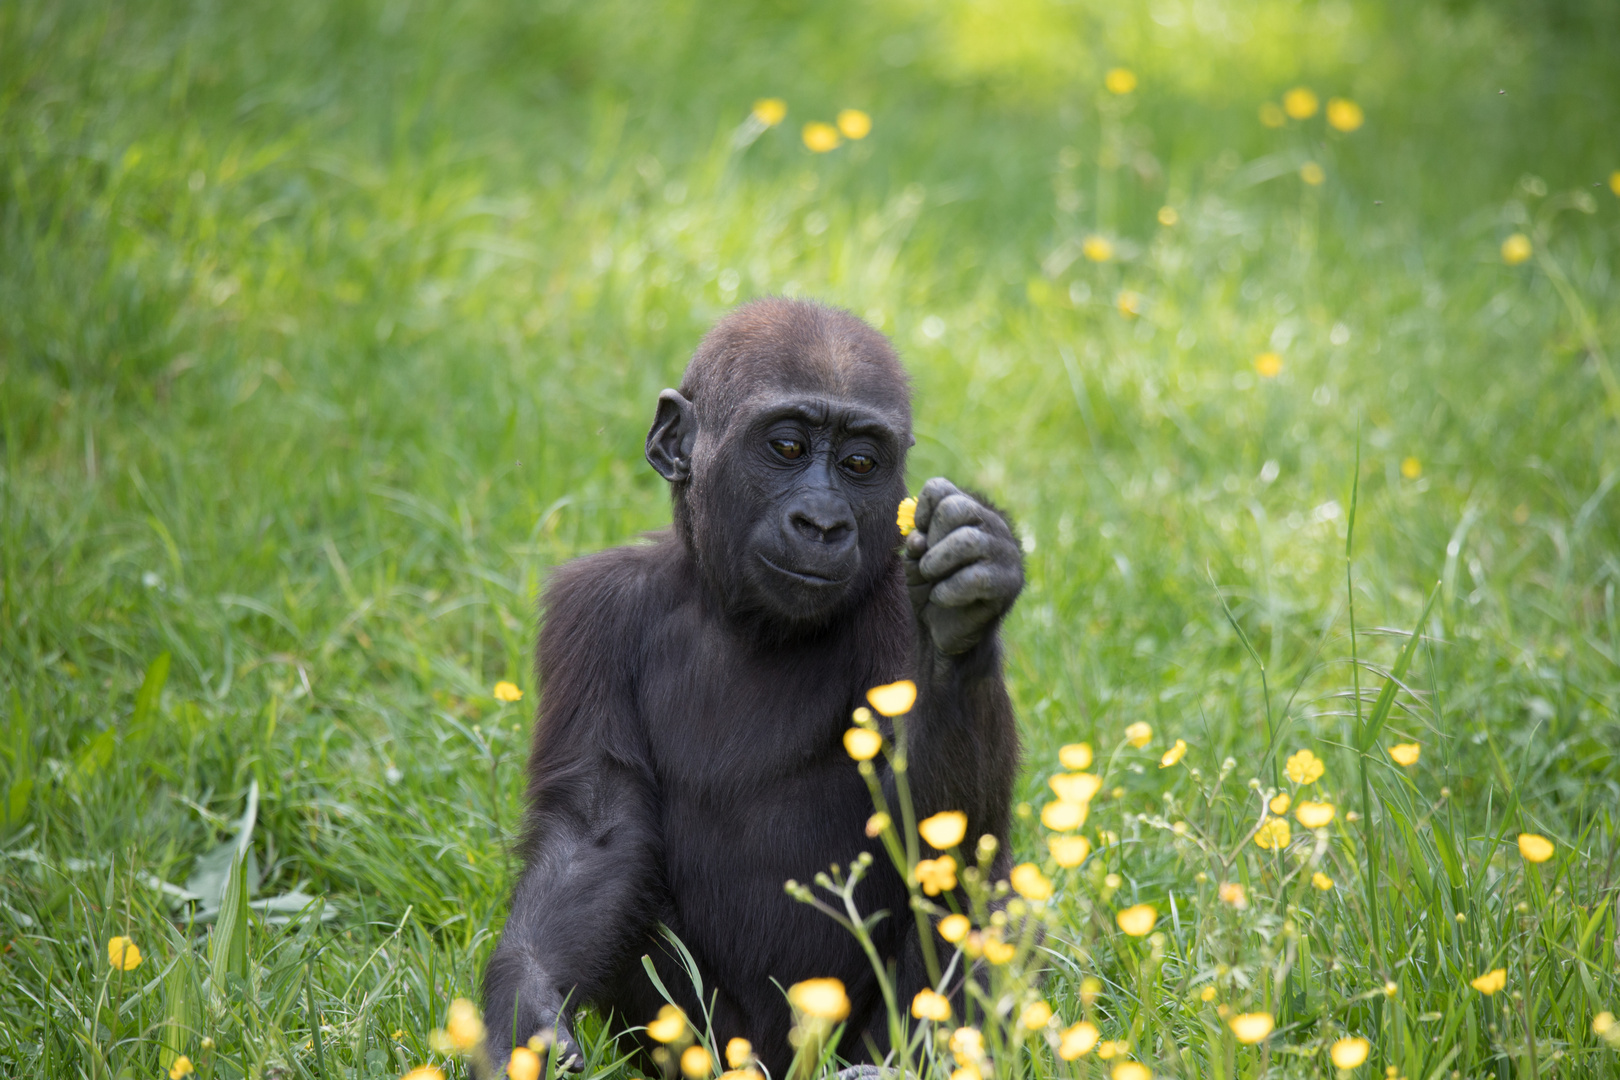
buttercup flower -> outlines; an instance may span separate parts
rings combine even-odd
[[[878,732],[863,728],[853,727],[846,730],[843,737],[844,746],[850,757],[857,761],[868,761],[881,751],[883,739]]]
[[[1084,770],[1089,768],[1092,763],[1093,757],[1092,749],[1089,743],[1075,743],[1062,746],[1059,751],[1059,760],[1064,767],[1071,770]]]
[[[1160,768],[1165,768],[1173,766],[1182,760],[1187,750],[1187,745],[1183,739],[1177,739],[1172,747],[1161,757]]]
[[[942,850],[956,846],[964,838],[967,825],[967,815],[959,811],[945,811],[933,815],[918,823],[918,831],[922,838],[934,848]]]
[[[949,1047],[959,1065],[982,1060],[984,1055],[982,1034],[978,1029],[971,1027],[959,1027],[952,1032],[949,1041]]]
[[[733,1069],[740,1069],[746,1066],[754,1057],[753,1048],[749,1040],[741,1037],[733,1037],[727,1043],[725,1053],[727,1065]]]
[[[109,939],[107,946],[109,965],[116,970],[129,971],[139,967],[143,959],[141,952],[129,936],[116,936]]]
[[[877,838],[892,825],[892,820],[888,814],[878,811],[868,818],[865,827],[865,835],[870,838]]]
[[[1128,318],[1133,318],[1140,315],[1143,301],[1142,295],[1130,290],[1121,290],[1116,299],[1116,307],[1120,314]]]
[[[1240,1013],[1229,1020],[1229,1026],[1239,1042],[1249,1045],[1258,1043],[1266,1039],[1274,1028],[1274,1017],[1267,1012]]]
[[[896,682],[872,688],[867,693],[867,700],[877,712],[887,717],[893,717],[909,712],[916,700],[917,690],[915,683],[910,680],[900,680]]]
[[[1501,244],[1501,257],[1504,263],[1510,266],[1520,265],[1530,259],[1533,253],[1533,248],[1530,240],[1524,233],[1513,233]]]
[[[1291,805],[1291,796],[1286,792],[1281,792],[1270,800],[1268,807],[1273,814],[1281,815],[1286,813]]]
[[[1121,67],[1117,67],[1108,71],[1105,76],[1104,84],[1107,90],[1116,95],[1123,95],[1131,93],[1137,87],[1138,81],[1136,76],[1131,70]]]
[[[1324,827],[1332,821],[1336,814],[1336,810],[1332,803],[1305,801],[1299,804],[1295,810],[1295,816],[1302,826],[1312,829]]]
[[[681,1054],[680,1065],[682,1073],[691,1080],[699,1080],[712,1074],[713,1070],[712,1060],[707,1050],[702,1045],[693,1045],[686,1048]]]
[[[1020,1022],[1027,1030],[1034,1031],[1044,1028],[1049,1022],[1054,1014],[1050,1005],[1045,1000],[1039,1000],[1026,1006],[1022,1011],[1020,1017]]]
[[[1016,954],[1016,946],[988,934],[984,937],[982,945],[984,958],[994,965],[1001,965],[1010,961]]]
[[[967,934],[971,928],[971,922],[966,916],[959,914],[951,914],[940,920],[938,928],[941,937],[952,944],[959,943]]]
[[[1111,1074],[1111,1080],[1152,1080],[1152,1074],[1148,1067],[1139,1062],[1133,1061],[1126,1061],[1116,1064],[1113,1068]]]
[[[1090,855],[1091,845],[1089,839],[1084,836],[1056,836],[1048,838],[1048,846],[1054,861],[1061,867],[1070,868],[1080,865]]]
[[[1291,842],[1291,830],[1286,818],[1272,817],[1262,823],[1257,832],[1254,841],[1257,846],[1264,850],[1281,850]]]
[[[420,1066],[405,1074],[402,1080],[445,1080],[443,1072],[434,1066]]]
[[[1123,735],[1132,747],[1141,748],[1147,745],[1152,739],[1153,734],[1151,726],[1145,722],[1139,721],[1128,725]]]
[[[470,999],[458,998],[451,1002],[444,1031],[447,1043],[456,1050],[464,1053],[473,1050],[482,1042],[485,1032],[485,1027],[477,1007]]]
[[[911,1015],[915,1018],[939,1022],[947,1020],[951,1017],[951,1005],[949,999],[933,990],[926,988],[916,994],[911,1005]]]
[[[1523,833],[1518,836],[1518,848],[1521,855],[1525,860],[1534,863],[1542,863],[1551,858],[1554,853],[1554,844],[1542,835],[1528,833]]]
[[[195,1073],[195,1068],[187,1055],[178,1055],[168,1071],[169,1080],[180,1080]]]
[[[1330,1048],[1330,1057],[1334,1065],[1340,1069],[1353,1069],[1366,1062],[1370,1049],[1370,1041],[1361,1037],[1345,1037],[1334,1042]]]
[[[1059,1056],[1066,1061],[1076,1060],[1091,1051],[1100,1038],[1100,1030],[1090,1021],[1081,1021],[1062,1031],[1060,1038]]]
[[[1160,208],[1156,214],[1156,218],[1161,225],[1168,227],[1176,225],[1179,220],[1179,213],[1173,206],[1165,205]]]
[[[983,1080],[982,1073],[976,1065],[970,1064],[959,1066],[950,1073],[950,1080]]]
[[[1130,1048],[1130,1040],[1105,1040],[1099,1044],[1097,1051],[1099,1058],[1105,1060],[1128,1053]]]
[[[656,1019],[647,1025],[646,1031],[649,1036],[660,1043],[672,1043],[678,1041],[685,1035],[687,1028],[687,1020],[683,1011],[674,1005],[667,1004],[660,1009]]]
[[[1290,89],[1283,95],[1283,109],[1289,117],[1298,120],[1308,119],[1318,111],[1319,100],[1316,94],[1308,88],[1301,86]]]
[[[827,977],[805,980],[790,987],[787,995],[790,1003],[795,1009],[813,1018],[834,1022],[843,1020],[848,1016],[850,1005],[843,983],[839,979]]]
[[[1317,871],[1313,873],[1311,880],[1313,887],[1320,891],[1329,891],[1333,888],[1335,883],[1332,878],[1322,871]]]
[[[1321,166],[1314,162],[1306,162],[1299,170],[1300,177],[1307,185],[1318,186],[1325,182],[1325,172]]]
[[[1088,803],[1069,801],[1060,799],[1046,805],[1041,811],[1042,824],[1054,831],[1062,832],[1077,829],[1085,823],[1089,813]]]
[[[1101,995],[1103,988],[1101,980],[1094,976],[1086,976],[1081,980],[1080,993],[1082,1003],[1088,1008],[1095,1004],[1097,998]]]
[[[935,896],[956,888],[957,882],[956,872],[957,864],[952,856],[944,855],[936,859],[922,859],[917,863],[915,872],[917,881],[927,896]]]
[[[1277,352],[1267,351],[1256,355],[1254,362],[1254,368],[1261,377],[1268,379],[1278,377],[1282,368],[1282,359]]]
[[[1074,803],[1086,803],[1093,799],[1101,787],[1102,779],[1095,774],[1081,772],[1057,774],[1050,778],[1048,782],[1049,786],[1061,800]]]
[[[1421,754],[1421,746],[1416,743],[1400,743],[1389,747],[1389,753],[1392,759],[1399,765],[1409,767],[1418,761]]]
[[[1505,968],[1496,968],[1471,980],[1470,984],[1474,989],[1487,996],[1491,996],[1505,988],[1506,978]]]
[[[899,503],[897,513],[897,524],[902,537],[906,537],[915,530],[915,513],[918,503],[916,497],[907,497]]]
[[[1409,456],[1402,460],[1400,470],[1403,477],[1409,480],[1417,480],[1422,474],[1422,463],[1417,457]]]
[[[787,114],[787,106],[783,98],[761,98],[754,102],[751,115],[759,122],[767,127],[771,127],[781,122]]]
[[[1313,783],[1321,778],[1325,769],[1323,762],[1309,749],[1303,749],[1288,757],[1285,767],[1285,772],[1289,779],[1297,784],[1303,785]]]
[[[1208,984],[1200,992],[1198,996],[1201,1001],[1206,1003],[1214,1001],[1218,993],[1217,988],[1214,984]]]
[[[856,109],[844,109],[839,112],[836,119],[838,130],[843,136],[852,140],[859,140],[864,138],[870,133],[872,125],[871,117],[866,112]]]
[[[1135,937],[1142,937],[1151,932],[1157,920],[1157,910],[1150,904],[1139,904],[1116,912],[1116,923],[1125,934]]]
[[[506,1074],[509,1080],[538,1080],[542,1072],[542,1061],[539,1053],[527,1047],[515,1047],[506,1069]]]
[[[499,701],[510,703],[521,700],[523,693],[521,689],[510,681],[503,680],[497,682],[493,689],[493,696]]]
[[[1339,131],[1346,133],[1352,132],[1360,128],[1365,120],[1362,108],[1352,100],[1341,98],[1331,98],[1326,107],[1326,118],[1329,125]]]
[[[1013,889],[1026,899],[1033,901],[1043,901],[1051,897],[1053,890],[1051,881],[1045,877],[1037,866],[1032,863],[1024,863],[1014,868],[1010,876],[1010,883]]]
[[[801,136],[805,146],[814,153],[825,153],[836,149],[842,141],[837,130],[833,125],[819,121],[814,121],[804,125]]]
[[[1088,237],[1082,244],[1082,255],[1090,261],[1102,263],[1109,261],[1113,255],[1113,246],[1110,241],[1103,237],[1094,235]]]
[[[1247,900],[1246,893],[1242,885],[1236,882],[1227,882],[1221,884],[1218,890],[1218,895],[1220,900],[1240,910],[1247,907]]]

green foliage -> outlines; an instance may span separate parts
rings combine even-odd
[[[729,4],[312,2],[135,6],[25,0],[0,6],[0,489],[0,1073],[56,1076],[155,1076],[184,1052],[205,1076],[393,1076],[428,1059],[451,998],[470,993],[502,915],[522,794],[535,596],[548,568],[668,522],[667,493],[639,456],[651,406],[715,316],[754,294],[799,293],[850,306],[896,339],[917,389],[916,481],[944,473],[1007,506],[1025,540],[1031,585],[1007,627],[1008,669],[1030,761],[1022,795],[1038,807],[1059,745],[1113,747],[1134,720],[1191,746],[1179,770],[1157,770],[1158,746],[1120,751],[1091,824],[1122,837],[1058,884],[1052,967],[1047,996],[1068,1021],[1086,1011],[1165,1075],[1319,1074],[1330,1029],[1375,1039],[1366,1072],[1608,1075],[1616,1066],[1591,1017],[1618,1005],[1614,812],[1620,790],[1620,392],[1616,392],[1620,147],[1620,9],[1604,4],[1293,2]],[[1304,746],[1323,757],[1340,817],[1323,862],[1339,885],[1326,901],[1243,838],[1280,761]],[[1223,1003],[1276,1009],[1272,1050],[1215,1054],[1225,1036],[1193,989],[1224,964]],[[1339,133],[1317,116],[1267,128],[1257,111],[1296,83],[1361,104],[1365,126]],[[1079,932],[1112,906],[1151,901],[1171,923],[1161,957]],[[872,113],[871,136],[813,156],[797,132],[850,106]],[[578,1031],[593,1075],[630,1075],[600,1019]],[[1191,834],[1250,889],[1250,908],[1232,911]],[[1529,868],[1512,846],[1522,830],[1554,839],[1555,860]],[[141,968],[110,972],[105,942],[124,933],[144,950]],[[754,99],[785,98],[787,122],[760,133],[745,120]],[[1491,966],[1509,970],[1508,992],[1484,1000],[1466,984]],[[1021,859],[1047,855],[1033,809],[1014,836]],[[1139,75],[1128,96],[1101,88],[1118,64]],[[1500,245],[1521,232],[1534,257],[1506,266]],[[1384,756],[1395,740],[1424,747],[1409,770]],[[528,691],[516,706],[491,695],[498,678]],[[1343,563],[1354,489],[1354,574]],[[1086,974],[1108,991],[1082,1004]]]

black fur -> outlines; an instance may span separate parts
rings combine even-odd
[[[747,1037],[774,1077],[786,1075],[790,1013],[779,988],[817,975],[841,978],[853,1004],[843,1053],[856,1061],[885,1042],[881,997],[857,942],[831,920],[784,895],[783,886],[872,848],[878,866],[863,885],[863,911],[888,910],[876,940],[896,964],[904,1000],[924,984],[902,881],[863,830],[872,802],[840,739],[868,687],[911,677],[920,697],[911,715],[909,777],[920,816],[952,808],[969,814],[967,849],[985,832],[1001,840],[998,870],[1005,875],[1010,794],[1019,756],[1013,714],[1002,682],[996,626],[1023,584],[1018,549],[1004,520],[985,504],[936,479],[925,490],[917,534],[902,548],[894,513],[905,493],[904,456],[912,441],[906,377],[887,340],[849,313],[802,302],[766,299],[742,308],[718,324],[697,350],[679,390],[661,395],[646,455],[673,486],[674,526],[646,544],[607,551],[563,566],[549,583],[537,657],[542,698],[531,755],[525,863],[502,939],[484,975],[490,1058],[502,1064],[514,1043],[554,1027],[569,1050],[569,1011],[588,1002],[627,1026],[646,1024],[663,1004],[639,962],[651,953],[664,983],[696,1017],[690,984],[657,935],[657,923],[668,924],[694,954],[714,1001],[717,1038]],[[860,453],[876,463],[865,476],[851,471]]]

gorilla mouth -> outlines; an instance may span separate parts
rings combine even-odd
[[[809,585],[820,587],[836,586],[845,584],[848,580],[848,575],[838,578],[834,578],[813,573],[788,569],[779,565],[760,552],[759,557],[767,566],[783,575]]]

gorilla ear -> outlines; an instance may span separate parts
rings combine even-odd
[[[697,421],[694,406],[675,389],[665,389],[660,393],[655,417],[646,441],[645,456],[654,469],[669,482],[674,483],[688,479],[691,472],[691,455],[697,432]]]

